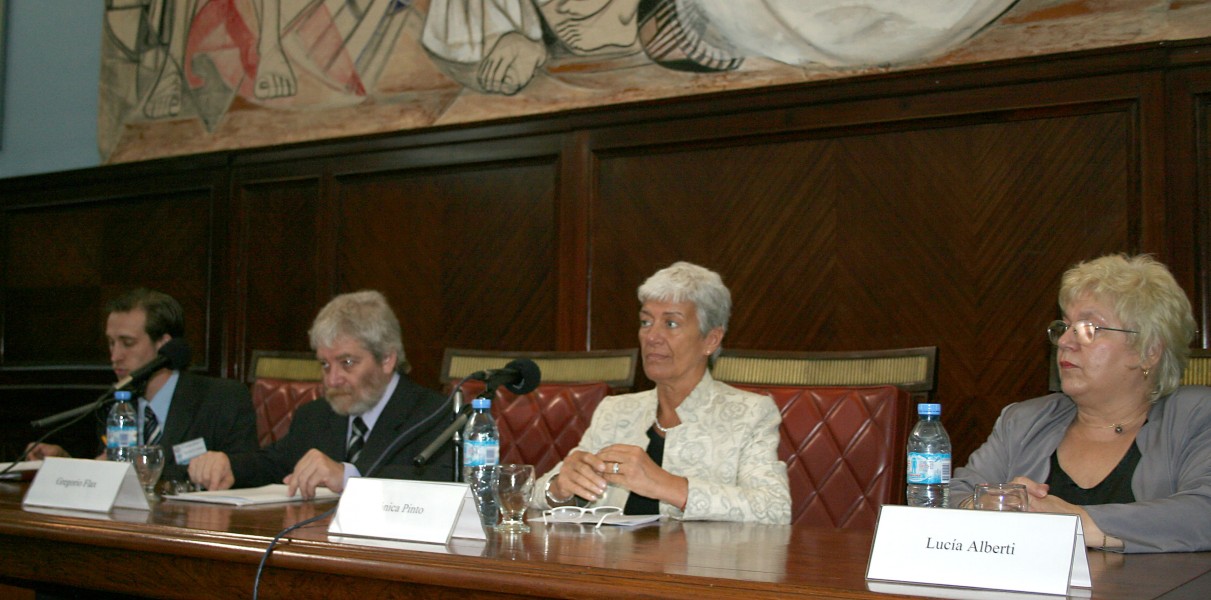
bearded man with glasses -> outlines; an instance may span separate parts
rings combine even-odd
[[[1009,405],[1003,410],[990,437],[951,480],[951,506],[969,507],[974,486],[982,482],[1012,482],[1026,485],[1032,512],[1077,514],[1081,518],[1086,546],[1124,552],[1211,551],[1211,389],[1200,386],[1179,386],[1197,328],[1188,299],[1166,267],[1148,256],[1110,255],[1076,265],[1064,274],[1058,299],[1063,318],[1048,325],[1047,335],[1055,346],[1063,392]]]
[[[454,418],[442,395],[418,385],[407,376],[410,366],[405,356],[399,321],[381,292],[366,290],[337,296],[319,312],[308,335],[323,372],[324,399],[304,404],[295,411],[288,434],[271,445],[253,452],[239,453],[208,452],[189,463],[190,480],[211,490],[285,483],[289,493],[312,499],[318,486],[341,493],[350,477],[371,476],[400,479],[451,481],[453,472],[453,453],[448,447],[421,467],[411,462]]]

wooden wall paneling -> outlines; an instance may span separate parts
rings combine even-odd
[[[0,192],[2,238],[3,358],[0,367],[0,407],[18,423],[0,435],[0,449],[19,448],[39,434],[25,426],[28,421],[91,401],[113,381],[104,339],[102,305],[131,287],[142,286],[163,290],[181,301],[186,313],[186,338],[190,344],[195,368],[203,371],[217,368],[220,351],[218,328],[225,315],[214,306],[213,273],[224,265],[216,253],[216,219],[220,219],[225,175],[223,169],[199,168],[167,175],[144,167],[83,172],[71,177],[38,177],[6,182]],[[93,451],[93,423],[87,420],[54,439],[77,453]],[[68,184],[46,185],[55,179],[67,180]]]
[[[1205,65],[1175,70],[1167,76],[1166,167],[1169,215],[1167,231],[1177,231],[1183,234],[1169,247],[1169,253],[1176,257],[1187,257],[1188,261],[1176,265],[1175,274],[1188,292],[1199,322],[1199,332],[1194,347],[1203,348],[1211,347],[1211,231],[1211,67]]]
[[[557,194],[562,142],[558,136],[547,137],[460,145],[438,149],[414,149],[334,163],[331,201],[339,214],[335,258],[339,292],[377,288],[388,297],[400,320],[413,378],[428,387],[439,387],[439,371],[445,346],[493,349],[542,350],[557,348],[559,275]]]
[[[329,296],[325,275],[325,249],[330,247],[326,228],[321,225],[323,178],[307,172],[312,165],[295,165],[289,172],[239,169],[233,185],[237,217],[231,224],[239,241],[233,253],[237,276],[232,286],[233,300],[232,336],[234,340],[232,361],[242,367],[236,376],[244,380],[252,350],[310,351],[307,333],[317,309]]]
[[[898,98],[900,120],[889,119],[884,100],[861,100],[873,112],[865,120],[855,107],[810,107],[782,112],[783,121],[800,125],[801,132],[712,138],[715,131],[736,131],[726,123],[688,121],[596,135],[597,187],[591,227],[593,345],[606,348],[634,341],[634,288],[653,271],[679,258],[701,263],[721,272],[734,293],[735,308],[726,344],[743,348],[836,350],[929,345],[940,346],[939,398],[945,405],[958,456],[965,457],[985,436],[1003,405],[1046,392],[1048,346],[1042,328],[1054,317],[1058,275],[1073,262],[1109,252],[1139,249],[1142,214],[1139,181],[1145,176],[1139,157],[1156,149],[1140,147],[1139,104],[1156,101],[1148,78],[1117,76],[1089,81],[948,93],[942,98]],[[844,122],[885,120],[884,125],[833,126],[834,114]]]
[[[556,317],[556,348],[564,350],[592,350],[591,343],[589,293],[592,275],[591,219],[591,207],[596,205],[594,176],[597,170],[596,156],[590,149],[591,134],[587,131],[581,130],[564,136],[561,157],[556,206],[557,216],[557,246],[558,282]]]

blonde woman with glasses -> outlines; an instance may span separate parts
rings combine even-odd
[[[1179,386],[1197,328],[1188,299],[1166,267],[1148,256],[1110,255],[1076,265],[1064,274],[1058,299],[1063,319],[1050,323],[1046,334],[1056,347],[1062,392],[1010,405],[1003,410],[989,439],[971,455],[968,465],[957,470],[951,484],[951,505],[970,506],[973,486],[982,482],[1012,482],[1026,484],[1032,512],[1077,514],[1081,519],[1087,546],[1123,552],[1211,551],[1211,389],[1199,386]]]

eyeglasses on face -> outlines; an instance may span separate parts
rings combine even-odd
[[[612,515],[622,514],[623,509],[616,506],[601,506],[589,508],[574,506],[563,506],[543,511],[543,523],[557,523],[561,522],[572,523],[582,523],[585,516],[599,517],[596,523],[596,527],[600,527],[605,520]]]
[[[1083,345],[1092,343],[1096,337],[1098,332],[1102,330],[1114,331],[1126,333],[1139,333],[1138,331],[1097,325],[1091,321],[1085,320],[1069,324],[1061,320],[1057,320],[1050,323],[1047,329],[1048,336],[1052,344],[1058,345],[1060,339],[1067,330],[1071,329],[1077,342]]]

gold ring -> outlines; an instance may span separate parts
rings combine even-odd
[[[616,462],[613,463],[612,473],[615,474],[619,474],[620,463]]]

